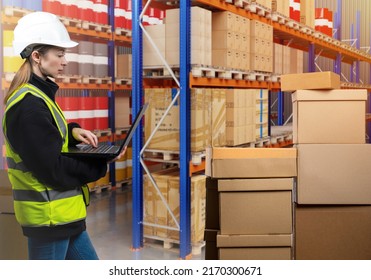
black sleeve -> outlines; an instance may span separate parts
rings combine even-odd
[[[14,106],[7,114],[7,133],[9,141],[15,150],[21,157],[25,165],[34,175],[41,182],[59,190],[69,190],[87,183],[95,181],[104,176],[107,171],[107,164],[105,160],[101,160],[91,159],[91,160],[71,158],[61,155],[62,141],[61,135],[48,108],[42,99],[36,97],[28,94],[24,99]]]
[[[69,140],[68,138],[69,142],[68,143],[70,147],[72,146],[76,146],[76,145],[81,143],[81,142],[77,140],[73,137],[72,132],[73,128],[81,128],[81,127],[78,123],[72,122],[70,123],[68,123],[68,132]]]

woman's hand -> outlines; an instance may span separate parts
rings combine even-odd
[[[72,129],[72,134],[75,139],[75,140],[83,142],[83,143],[92,145],[93,147],[97,147],[98,143],[98,139],[96,135],[91,132],[91,131],[76,127]]]

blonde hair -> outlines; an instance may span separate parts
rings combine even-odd
[[[14,77],[4,98],[4,104],[6,104],[9,99],[15,91],[16,90],[21,86],[29,81],[33,72],[32,65],[32,61],[31,54],[24,62],[16,73]],[[38,51],[40,55],[44,55],[52,48],[56,48],[50,45],[38,45],[33,47],[33,51]]]

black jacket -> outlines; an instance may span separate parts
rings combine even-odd
[[[104,176],[107,171],[107,164],[105,160],[92,160],[71,158],[61,155],[62,139],[56,124],[48,108],[42,99],[36,97],[31,94],[27,94],[24,99],[11,108],[7,114],[6,124],[7,126],[7,137],[14,150],[19,154],[26,166],[39,181],[57,190],[62,191],[70,190],[87,183],[95,181]],[[79,233],[86,228],[85,221],[81,221],[61,226],[33,228],[23,228],[23,231],[26,236],[34,237],[65,238]],[[58,85],[49,79],[45,81],[37,76],[33,74],[29,83],[37,87],[55,101],[55,95],[58,89]],[[72,137],[72,128],[80,126],[75,123],[68,124],[69,136],[69,146],[79,143]]]

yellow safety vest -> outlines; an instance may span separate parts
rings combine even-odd
[[[63,191],[58,191],[42,183],[36,178],[33,175],[24,164],[20,156],[15,152],[7,139],[6,115],[10,108],[23,99],[27,94],[31,94],[43,100],[48,107],[56,123],[63,140],[62,152],[68,148],[68,132],[67,123],[60,107],[38,88],[30,84],[25,84],[19,88],[11,96],[7,102],[3,120],[3,128],[6,141],[6,155],[8,167],[8,175],[13,189],[14,207],[17,220],[22,226],[29,227],[54,226],[66,224],[77,221],[82,220],[86,218],[86,208],[80,186],[73,190]]]

